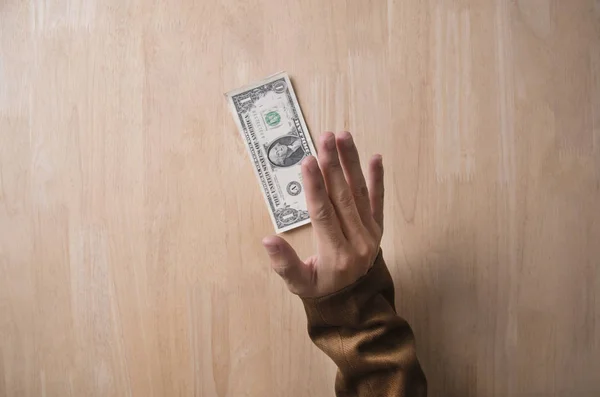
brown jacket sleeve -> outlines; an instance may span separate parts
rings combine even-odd
[[[393,282],[380,252],[373,266],[366,275],[353,284],[334,294],[318,298],[304,298],[303,301],[308,320],[308,329],[311,340],[332,359],[338,367],[335,388],[336,396],[349,396],[372,397],[387,396],[401,397],[426,396],[427,392],[426,380],[416,356],[414,337],[408,323],[397,315],[395,310]]]

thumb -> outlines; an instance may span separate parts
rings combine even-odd
[[[270,258],[272,268],[283,278],[291,292],[300,295],[304,294],[309,286],[311,278],[310,271],[310,267],[300,260],[294,249],[283,239],[277,236],[271,236],[263,238],[262,242]]]

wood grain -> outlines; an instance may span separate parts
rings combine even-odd
[[[392,0],[190,1],[0,0],[0,396],[332,396],[335,367],[308,341],[302,307],[270,269],[259,241],[273,229],[243,146],[222,93],[280,70],[290,72],[313,139],[326,130],[353,130],[362,156],[382,152],[387,169],[386,231],[382,246],[396,283],[398,311],[412,323],[432,396],[527,396],[588,397],[600,395],[600,2],[592,0]],[[311,227],[285,234],[303,256],[312,252]]]

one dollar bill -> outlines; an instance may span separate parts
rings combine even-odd
[[[282,72],[255,83],[230,92],[226,95],[236,123],[247,149],[277,234],[310,223],[301,175],[301,162],[305,157],[316,154],[313,144],[288,75]]]

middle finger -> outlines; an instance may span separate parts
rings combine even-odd
[[[357,209],[360,216],[365,227],[370,228],[374,226],[374,222],[369,199],[369,193],[361,166],[358,151],[354,142],[352,136],[349,132],[343,131],[336,136],[336,141],[342,166],[345,173],[348,184],[354,197]]]
[[[319,162],[321,166],[328,193],[339,217],[343,232],[349,240],[358,232],[364,230],[352,193],[346,180],[339,160],[334,134],[330,132],[325,132],[320,140],[320,149],[318,155]]]

